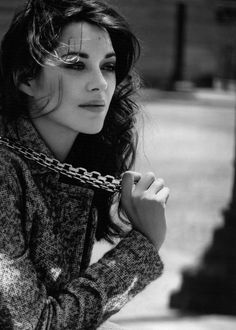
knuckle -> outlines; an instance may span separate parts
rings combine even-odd
[[[148,190],[144,190],[146,191],[143,191],[142,196],[142,198],[149,198],[151,194],[150,193]]]
[[[155,179],[155,174],[154,173],[150,171],[151,172],[148,172],[145,174],[146,178],[147,178],[154,181]]]
[[[164,188],[165,182],[163,178],[158,178],[156,181],[158,185],[163,186]]]
[[[168,197],[170,193],[170,189],[168,187],[164,187],[163,190],[163,197],[166,198]]]
[[[170,190],[169,187],[165,187],[166,191],[166,195],[169,195],[170,194]]]
[[[134,192],[133,195],[133,201],[137,204],[141,204],[149,199],[149,198],[148,194],[144,191],[142,192]]]

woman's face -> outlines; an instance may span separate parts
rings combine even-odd
[[[33,96],[33,108],[39,109],[46,105],[40,114],[45,115],[41,117],[47,126],[55,130],[59,129],[65,132],[80,132],[90,134],[98,133],[102,128],[116,85],[115,65],[116,59],[115,53],[108,32],[86,22],[72,23],[65,27],[62,34],[59,45],[56,52],[59,57],[65,60],[65,63],[48,58],[38,77],[30,82],[31,88],[31,96]],[[68,58],[75,58],[75,62],[67,62]],[[32,111],[32,117],[35,115]]]

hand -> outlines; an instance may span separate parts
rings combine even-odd
[[[154,174],[150,172],[143,175],[136,172],[127,171],[123,174],[122,181],[121,201],[121,205],[133,227],[135,229],[147,237],[153,244],[159,250],[164,241],[166,233],[166,228],[165,207],[169,194],[169,190],[166,186],[165,188],[163,179],[156,179]]]

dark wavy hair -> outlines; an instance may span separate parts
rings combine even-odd
[[[26,3],[23,9],[15,15],[9,29],[2,40],[0,58],[0,113],[6,121],[14,121],[20,116],[28,116],[27,96],[19,90],[19,85],[37,76],[41,69],[43,61],[57,46],[64,27],[73,22],[85,21],[107,30],[109,34],[117,58],[116,71],[116,87],[102,131],[94,138],[90,136],[83,136],[83,142],[88,150],[93,145],[97,151],[97,157],[91,155],[84,163],[80,152],[77,166],[86,165],[88,170],[96,170],[104,174],[108,174],[118,177],[125,171],[131,168],[135,160],[137,141],[137,134],[135,128],[135,119],[138,111],[138,107],[133,97],[139,86],[139,79],[134,70],[134,65],[139,56],[140,50],[139,43],[125,19],[115,10],[105,2],[94,0],[31,0]],[[95,191],[95,202],[98,212],[98,224],[96,234],[98,240],[102,238],[112,242],[114,237],[126,235],[121,222],[125,221],[119,204],[118,211],[120,222],[112,217],[110,210],[114,201],[119,201],[120,194],[115,195],[106,192]]]

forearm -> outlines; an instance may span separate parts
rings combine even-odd
[[[120,310],[124,304],[145,287],[149,283],[160,275],[162,271],[162,264],[155,250],[149,242],[140,234],[133,231],[114,248],[96,263],[90,266],[82,276],[73,280],[66,286],[58,292],[48,295],[45,287],[37,278],[36,274],[27,254],[13,261],[2,260],[1,265],[1,276],[0,280],[1,286],[2,304],[9,313],[13,329],[65,329],[69,330],[84,329],[95,329],[103,322],[113,314]]]
[[[131,299],[145,288],[149,284],[160,276],[163,270],[163,264],[155,247],[141,234],[134,230],[132,230],[117,246],[105,254],[99,261],[88,268],[82,278],[73,281],[69,286],[70,292],[74,292],[76,297],[79,293],[79,289],[82,281],[93,283],[101,294],[102,307],[101,316],[101,320],[102,322],[118,311]],[[94,305],[91,299],[91,308],[94,309]]]

